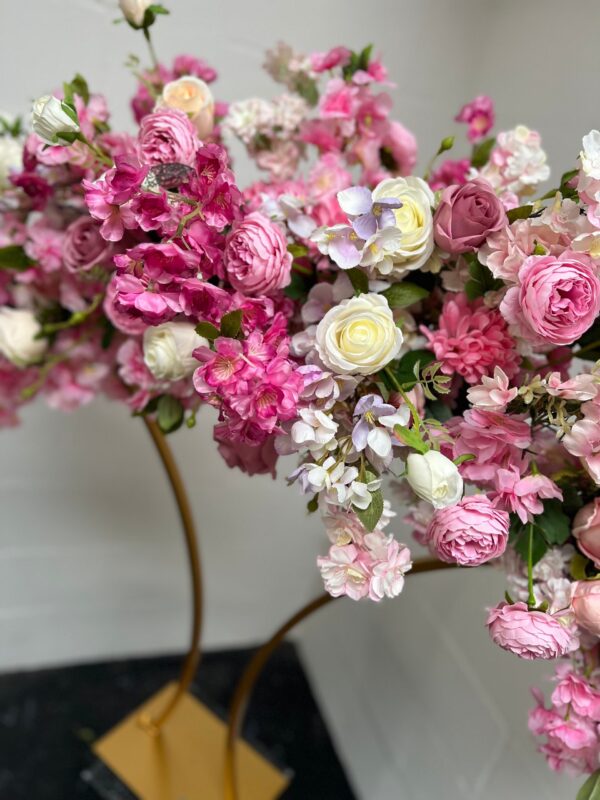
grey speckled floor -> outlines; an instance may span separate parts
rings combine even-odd
[[[0,676],[0,800],[115,800],[129,800],[132,796],[120,786],[111,775],[94,761],[88,745],[177,674],[180,659],[168,657],[114,662]],[[349,786],[292,645],[286,644],[276,653],[257,687],[248,715],[244,734],[277,764],[291,769],[296,776],[283,796],[286,800],[355,800]],[[194,693],[216,713],[224,716],[233,686],[251,651],[238,650],[207,654],[194,684]]]

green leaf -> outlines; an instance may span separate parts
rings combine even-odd
[[[536,516],[534,521],[535,527],[541,531],[547,543],[551,545],[557,545],[564,544],[570,535],[570,522],[568,516],[563,512],[561,501],[554,499],[544,501],[544,510],[542,514]]]
[[[163,6],[159,4],[154,4],[149,7],[150,11],[157,15],[166,15],[170,14],[169,10]]]
[[[353,506],[354,511],[364,527],[369,531],[373,531],[375,528],[383,512],[384,504],[382,490],[378,490],[371,493],[371,502],[368,508],[363,510]]]
[[[319,99],[319,93],[317,84],[315,80],[305,73],[299,73],[294,83],[297,93],[311,106],[316,106]]]
[[[305,246],[294,243],[292,243],[287,246],[287,250],[294,258],[298,258],[306,256],[308,254],[308,250]]]
[[[313,513],[317,511],[318,509],[318,495],[316,495],[308,501],[307,505],[307,509],[308,513]]]
[[[355,267],[345,271],[351,282],[356,294],[367,293],[369,292],[368,277],[361,269]]]
[[[73,122],[78,123],[78,117],[77,112],[75,106],[71,103],[64,101],[61,104],[61,108]],[[68,133],[72,132],[64,132],[60,131],[57,135],[64,137]]]
[[[387,300],[390,308],[405,308],[425,298],[430,294],[428,290],[411,282],[405,281],[394,284],[381,293]]]
[[[290,284],[284,289],[284,294],[294,300],[298,300],[304,298],[307,294],[308,290],[305,279],[300,275],[298,273],[292,272]]]
[[[510,223],[520,219],[524,219],[529,218],[533,210],[533,205],[525,205],[514,208],[507,211],[507,218]]]
[[[434,356],[431,351],[424,349],[418,349],[407,352],[398,362],[394,369],[394,375],[404,390],[408,391],[413,388],[417,381],[414,372],[415,367],[418,362],[421,369],[434,361]]]
[[[74,77],[70,84],[73,93],[79,95],[82,99],[85,104],[89,103],[90,94],[87,82],[86,81],[81,74],[77,73]]]
[[[224,315],[221,320],[220,332],[222,336],[230,338],[236,338],[240,332],[242,319],[242,309],[237,309]]]
[[[576,552],[570,563],[570,573],[573,579],[577,581],[582,580],[586,580],[588,576],[587,577],[586,569],[589,561],[581,552]]]
[[[361,51],[358,57],[358,69],[366,71],[368,68],[373,48],[373,44],[369,44]]]
[[[597,770],[587,779],[579,791],[576,797],[576,800],[600,800],[600,770]]]
[[[474,258],[469,265],[470,278],[465,285],[465,291],[469,300],[473,300],[489,291],[495,291],[500,289],[505,285],[502,281],[494,278],[490,270]]]
[[[182,405],[178,399],[169,395],[164,395],[159,398],[157,406],[157,420],[159,427],[163,433],[169,433],[174,431],[180,427],[183,421],[184,415],[184,410]]]
[[[204,337],[210,341],[214,340],[220,336],[220,331],[212,323],[206,322],[199,322],[195,328],[195,332],[200,336]]]
[[[467,461],[475,460],[476,456],[470,453],[466,453],[459,456],[452,461],[457,466],[458,466]]]
[[[399,425],[394,426],[394,432],[407,446],[421,454],[427,453],[430,449],[428,445],[423,440],[419,432],[414,429]]]
[[[10,245],[5,247],[0,248],[0,269],[5,269],[19,271],[26,270],[35,262],[27,256],[22,246],[16,245]]]
[[[492,150],[496,141],[494,136],[485,140],[478,145],[474,146],[471,157],[471,165],[478,169],[482,168],[488,161]]]
[[[548,546],[541,532],[538,528],[534,527],[533,536],[532,560],[534,565],[542,558],[548,549]],[[528,526],[522,529],[514,543],[514,548],[526,564],[528,559],[529,539]]]

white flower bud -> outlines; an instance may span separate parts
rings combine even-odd
[[[16,309],[8,307],[0,307],[0,353],[16,366],[23,367],[33,364],[41,359],[47,347],[47,341],[43,339],[35,339],[36,335],[42,330],[32,311],[25,309]]]
[[[196,333],[193,325],[189,323],[168,322],[158,326],[147,328],[144,334],[143,341],[144,363],[156,379],[163,381],[174,381],[179,380],[191,374],[200,363],[191,355],[195,349],[201,346],[208,346],[208,341]]]
[[[45,142],[50,145],[60,144],[58,138],[61,133],[76,133],[80,131],[79,124],[72,119],[63,109],[61,100],[54,96],[46,95],[35,100],[32,109],[32,127],[35,133]]]
[[[463,480],[456,465],[444,455],[434,450],[431,450],[424,454],[412,453],[407,457],[407,480],[413,490],[418,497],[431,503],[436,509],[456,504],[462,498],[463,488]]]
[[[130,23],[136,26],[142,27],[146,11],[153,2],[153,0],[119,0],[119,5],[125,19]]]

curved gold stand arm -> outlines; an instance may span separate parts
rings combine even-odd
[[[183,663],[177,686],[163,709],[157,716],[150,718],[144,715],[140,716],[140,723],[150,734],[157,735],[184,695],[192,682],[200,661],[201,653],[200,646],[203,620],[201,566],[198,544],[192,512],[183,481],[167,439],[155,422],[144,416],[144,422],[150,434],[165,470],[176,502],[184,533],[191,580],[192,598],[192,621],[189,647]]]
[[[239,794],[236,773],[236,742],[240,735],[248,705],[255,685],[272,654],[290,631],[307,618],[336,599],[328,594],[323,594],[312,601],[297,612],[282,625],[269,640],[256,651],[250,660],[236,686],[230,706],[226,743],[225,764],[225,781],[224,794],[225,800],[239,800]],[[456,568],[456,564],[450,564],[434,559],[423,559],[415,562],[409,575],[451,568]]]

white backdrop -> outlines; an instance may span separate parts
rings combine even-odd
[[[182,648],[187,636],[187,578],[175,509],[143,425],[118,406],[100,402],[67,418],[37,405],[26,411],[22,428],[0,434],[0,668],[12,668]],[[355,784],[364,800],[503,799],[542,796],[551,800],[574,797],[574,783],[549,774],[526,731],[527,687],[541,678],[545,668],[518,662],[492,647],[483,628],[484,606],[497,602],[503,591],[502,576],[481,571],[469,574],[426,576],[410,579],[402,599],[375,607],[340,601],[305,626],[301,639],[305,660]],[[278,89],[260,69],[265,48],[284,38],[299,50],[324,49],[339,42],[359,48],[370,40],[383,55],[395,82],[395,115],[418,134],[423,164],[454,126],[450,120],[463,102],[483,91],[495,97],[500,128],[524,122],[541,130],[556,175],[573,165],[581,135],[598,124],[597,41],[600,13],[594,0],[565,4],[556,0],[455,0],[446,3],[433,0],[320,0],[211,3],[194,0],[170,0],[171,17],[160,19],[155,40],[162,59],[183,51],[198,54],[220,69],[217,96],[229,100],[252,95],[274,96]],[[297,492],[267,478],[248,479],[225,468],[210,439],[210,412],[205,412],[196,430],[180,432],[171,439],[188,484],[201,533],[207,592],[206,644],[210,647],[261,640],[282,618],[321,589],[313,559],[326,545],[317,520],[307,519]],[[3,46],[0,50],[1,109],[24,113],[29,99],[53,89],[77,70],[109,98],[116,126],[131,125],[127,103],[133,85],[121,68],[129,51],[143,55],[143,41],[124,26],[112,26],[115,5],[107,0],[52,0],[18,3],[0,0]]]

